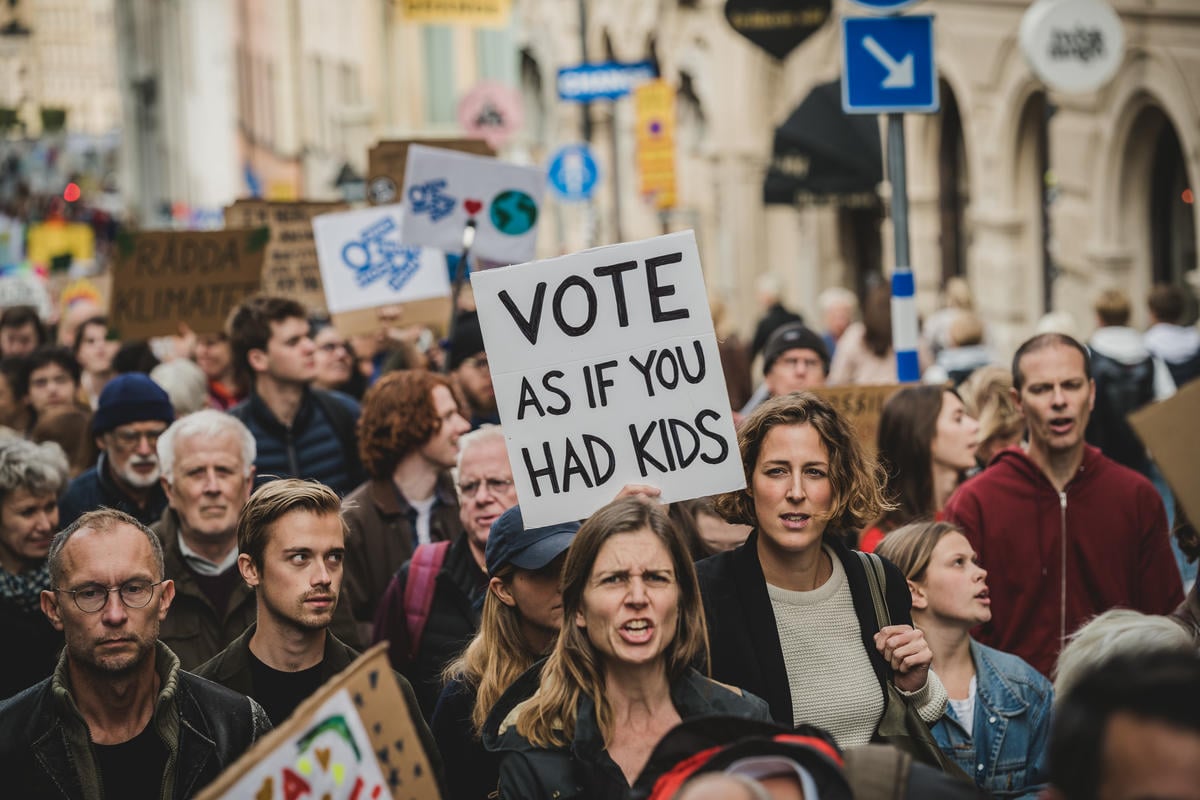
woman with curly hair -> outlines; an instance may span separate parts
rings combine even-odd
[[[985,468],[996,453],[1010,446],[1019,444],[1024,438],[1026,430],[1025,420],[1013,396],[1013,384],[1011,368],[998,365],[989,365],[976,370],[957,388],[968,414],[979,422],[978,445],[975,458],[979,467]]]
[[[498,790],[501,800],[533,800],[572,797],[625,799],[659,739],[683,719],[714,713],[766,720],[769,712],[762,700],[708,679],[691,667],[708,652],[704,615],[693,564],[680,532],[662,508],[638,499],[622,499],[600,509],[583,524],[568,552],[562,575],[562,627],[553,650],[538,675],[527,673],[501,698],[485,726],[485,745],[501,755]],[[536,691],[529,697],[527,679],[536,681]]]
[[[911,598],[903,575],[886,560],[882,564],[886,579],[882,588],[891,623],[882,627],[877,621],[865,564],[845,543],[845,538],[887,509],[879,468],[865,453],[850,424],[827,402],[807,392],[772,398],[745,419],[737,434],[747,488],[718,497],[717,510],[731,523],[753,525],[754,531],[740,548],[708,558],[697,565],[712,647],[712,677],[766,698],[775,721],[790,726],[806,723],[828,730],[843,748],[871,742],[885,711],[890,681],[928,723],[940,718],[946,706],[946,690],[928,670],[933,657],[922,633],[911,626]]]

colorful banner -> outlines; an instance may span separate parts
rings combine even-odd
[[[662,79],[646,83],[634,89],[636,116],[636,142],[641,194],[653,196],[657,209],[667,209],[674,207],[676,200],[675,145],[675,90]]]

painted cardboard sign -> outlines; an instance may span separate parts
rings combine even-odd
[[[436,800],[439,796],[436,781],[387,658],[385,644],[376,645],[297,708],[291,717],[258,742],[198,796],[198,800],[305,800],[316,797],[331,800]]]
[[[494,151],[483,139],[421,139],[380,141],[368,151],[367,199],[371,205],[383,205],[401,202],[400,190],[403,185],[409,147],[413,145],[436,147],[483,156],[494,156]]]
[[[884,404],[904,386],[898,385],[857,385],[851,386],[823,387],[809,390],[827,401],[844,417],[852,424],[860,442],[873,454],[877,448],[877,435],[880,418]]]
[[[225,224],[229,227],[269,227],[270,235],[264,259],[261,288],[264,293],[289,297],[302,303],[311,311],[326,311],[325,295],[321,280],[311,222],[315,216],[347,209],[346,203],[305,201],[297,202],[279,202],[245,199],[239,199],[225,210]]]
[[[1193,380],[1167,400],[1151,404],[1131,414],[1128,419],[1137,434],[1147,448],[1190,521],[1195,525],[1200,518],[1200,472],[1196,468],[1196,455],[1200,450],[1200,427],[1195,423],[1200,417],[1200,380]]]
[[[526,525],[539,526],[585,517],[611,500],[627,482],[660,486],[665,503],[741,488],[744,479],[694,234],[688,231],[637,242],[610,246],[562,257],[472,274],[472,284],[510,460]]]
[[[402,244],[400,240],[404,211],[399,204],[320,215],[313,219],[312,226],[327,306],[339,330],[348,335],[373,332],[379,328],[377,308],[395,305],[404,305],[404,325],[431,322],[443,323],[449,316],[450,282],[444,253],[434,249]]]
[[[109,325],[126,341],[178,333],[179,324],[184,321],[198,334],[222,332],[229,312],[247,297],[259,290],[266,247],[270,234],[268,228],[246,228],[215,231],[165,231],[124,234],[118,237],[114,266]]]
[[[405,211],[403,241],[407,244],[431,247],[457,254],[463,248],[463,234],[469,223],[476,226],[472,254],[479,258],[502,264],[524,263],[534,257],[545,174],[541,168],[521,166],[494,159],[415,145],[409,149],[402,195]]]

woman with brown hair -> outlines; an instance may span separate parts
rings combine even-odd
[[[502,698],[489,720],[484,744],[501,754],[498,797],[508,800],[546,798],[625,798],[660,737],[683,719],[711,713],[768,719],[763,701],[707,679],[690,666],[708,653],[705,620],[694,568],[681,535],[662,508],[637,499],[623,499],[600,509],[583,524],[567,555],[562,578],[563,628],[541,672],[537,689],[527,700],[519,683]]]
[[[923,635],[910,624],[911,599],[903,575],[886,561],[882,564],[885,577],[882,593],[892,624],[880,627],[864,562],[846,544],[844,538],[887,510],[878,468],[864,452],[850,424],[827,402],[807,392],[772,398],[744,420],[738,435],[747,488],[720,496],[716,506],[728,522],[755,526],[745,545],[702,561],[697,567],[712,647],[712,674],[715,679],[738,686],[766,699],[776,722],[791,726],[806,722],[829,731],[843,748],[872,741],[886,709],[890,681],[927,723],[941,717],[947,700],[944,688],[928,671],[933,657]]]
[[[892,530],[915,520],[933,517],[940,512],[955,489],[975,465],[979,425],[965,410],[964,403],[955,391],[946,386],[908,386],[895,394],[884,404],[877,433],[877,450],[879,459],[886,472],[885,494],[895,506],[861,536],[860,547],[864,552],[873,552],[881,539]]]

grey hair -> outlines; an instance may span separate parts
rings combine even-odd
[[[176,414],[179,417],[197,412],[206,407],[208,399],[207,379],[203,371],[195,362],[185,358],[179,358],[156,365],[148,376],[167,393]]]
[[[157,450],[161,473],[168,483],[173,483],[173,470],[178,440],[198,436],[209,440],[230,434],[239,442],[244,476],[248,476],[256,458],[257,450],[255,437],[240,420],[227,413],[213,409],[205,409],[177,419],[158,439]]]
[[[459,449],[457,459],[456,470],[460,471],[463,460],[468,450],[482,443],[492,440],[504,441],[504,432],[501,426],[493,424],[483,424],[478,428],[465,434],[458,439]]]
[[[818,296],[818,306],[822,311],[826,311],[834,307],[843,306],[853,311],[858,310],[858,297],[846,287],[834,286],[823,290]]]
[[[69,478],[69,462],[61,446],[54,442],[36,443],[6,435],[0,439],[0,503],[12,492],[22,488],[34,494],[59,494],[66,485]]]
[[[1075,632],[1060,653],[1055,671],[1054,686],[1056,701],[1067,695],[1085,674],[1093,668],[1117,656],[1167,651],[1194,652],[1195,645],[1190,635],[1182,625],[1168,617],[1149,615],[1131,609],[1112,609],[1095,617]]]
[[[155,564],[157,570],[156,579],[161,580],[165,578],[165,568],[162,544],[158,536],[148,527],[127,513],[106,506],[83,514],[66,528],[56,534],[51,544],[47,558],[50,578],[52,587],[61,588],[62,570],[62,552],[71,537],[80,530],[88,529],[103,533],[109,533],[122,525],[130,526],[141,532],[150,542]]]

